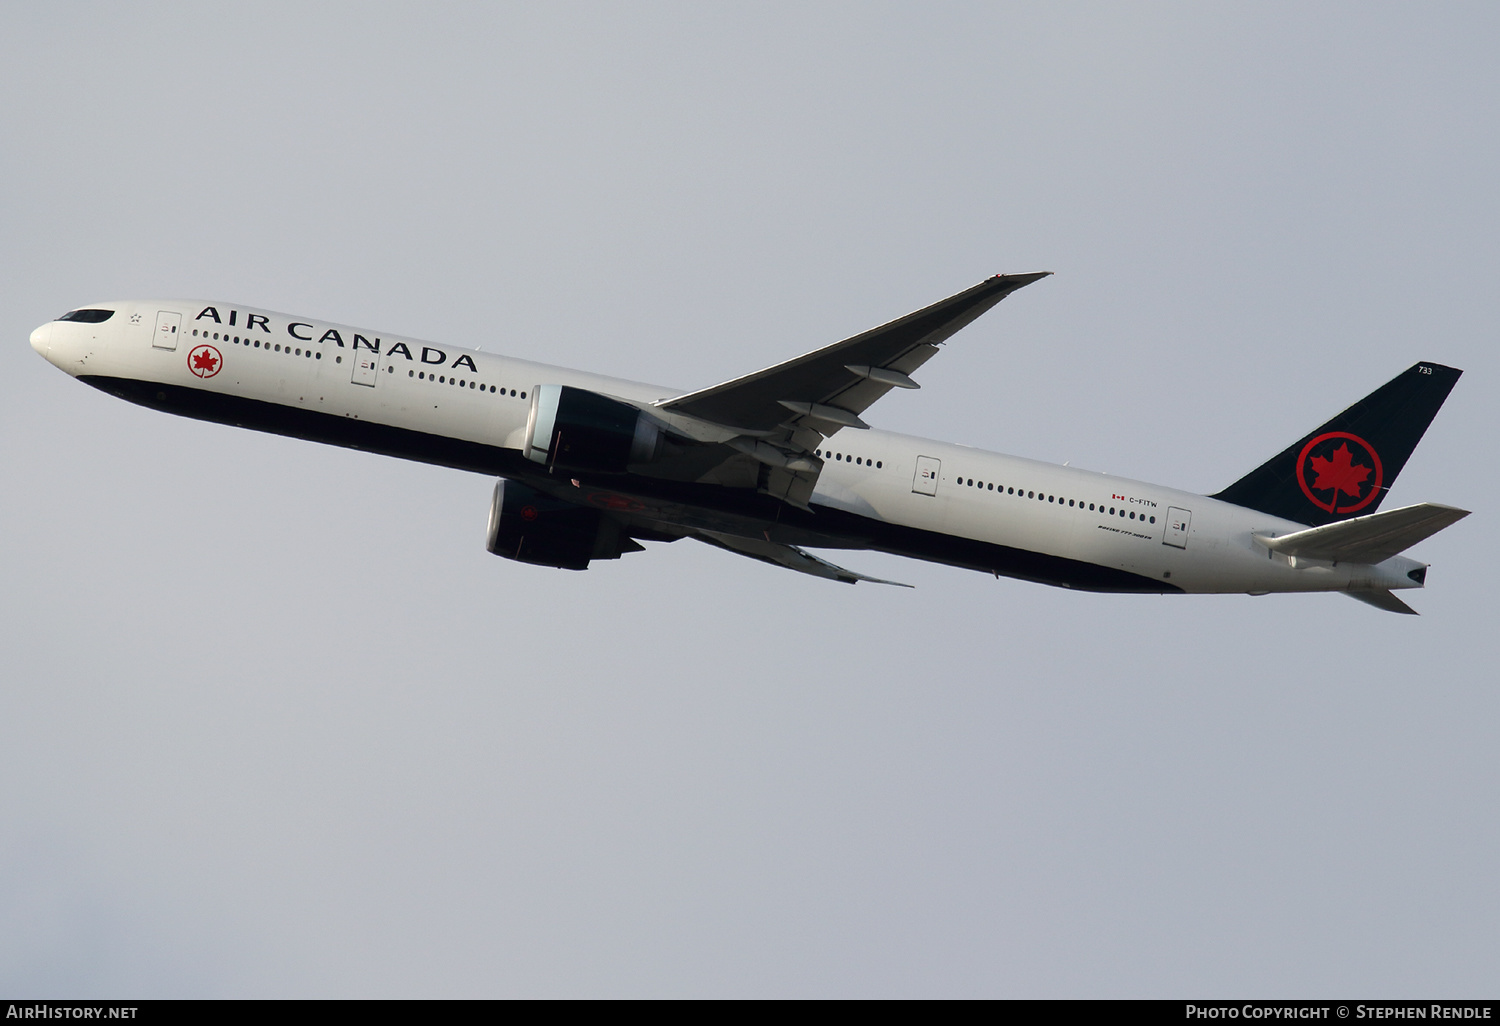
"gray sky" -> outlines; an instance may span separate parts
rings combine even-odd
[[[1493,4],[880,5],[114,5],[6,4],[0,43],[0,336],[0,992],[31,995],[478,996],[528,995],[1493,996],[1500,981],[1495,542],[1500,15]],[[1077,594],[867,553],[839,561],[918,590],[833,585],[682,541],[575,574],[512,564],[483,551],[489,479],[146,412],[71,381],[29,350],[27,333],[68,308],[115,297],[207,296],[690,388],[737,376],[890,319],[1002,271],[1057,271],[964,331],[906,392],[871,411],[877,425],[1212,492],[1420,358],[1467,370],[1387,502],[1453,502],[1477,514],[1412,551],[1434,565],[1416,617],[1389,616],[1339,596],[1126,597]]]

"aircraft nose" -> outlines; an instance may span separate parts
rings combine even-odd
[[[35,329],[30,336],[30,344],[36,352],[44,357],[48,355],[52,325],[50,322]]]

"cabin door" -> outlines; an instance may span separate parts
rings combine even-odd
[[[1187,510],[1174,507],[1169,507],[1167,511],[1166,524],[1163,540],[1163,544],[1185,549],[1190,526],[1191,512]]]
[[[181,314],[174,311],[159,311],[157,315],[156,324],[152,342],[153,347],[168,350],[176,350],[181,320]]]

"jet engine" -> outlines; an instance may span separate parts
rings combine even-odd
[[[496,483],[489,515],[486,548],[493,554],[530,564],[577,570],[586,570],[591,559],[618,559],[623,553],[644,550],[641,545],[623,533],[621,523],[600,510],[550,497],[518,482],[501,479]]]
[[[641,411],[621,401],[588,390],[559,385],[541,385],[534,388],[523,450],[529,459],[559,469],[584,472],[624,473],[629,465],[651,463],[662,451],[663,426]]]

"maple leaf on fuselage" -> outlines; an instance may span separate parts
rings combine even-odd
[[[1359,498],[1364,483],[1373,470],[1369,467],[1352,464],[1352,455],[1346,443],[1342,443],[1333,451],[1331,459],[1313,455],[1310,462],[1317,477],[1311,488],[1318,490],[1336,489],[1354,498]]]
[[[208,351],[206,350],[193,355],[193,369],[211,371],[215,366],[218,360]]]

